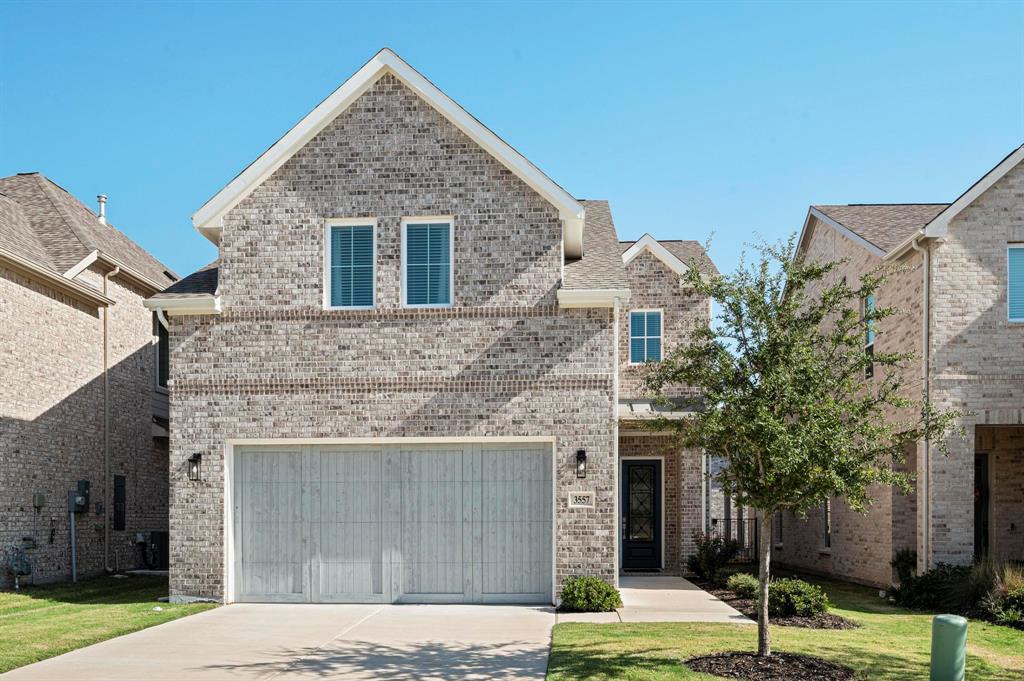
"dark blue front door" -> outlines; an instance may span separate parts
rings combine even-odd
[[[627,459],[622,462],[621,489],[622,495],[620,509],[622,516],[622,567],[629,569],[658,569],[662,568],[661,493],[661,459]]]

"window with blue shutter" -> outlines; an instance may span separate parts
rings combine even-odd
[[[1024,244],[1011,246],[1008,249],[1008,320],[1015,322],[1024,322]]]
[[[410,223],[405,225],[405,304],[409,306],[446,306],[452,304],[451,285],[452,268],[451,257],[451,223]]]
[[[630,363],[637,364],[648,362],[660,362],[662,357],[662,315],[660,311],[631,311],[630,316]]]
[[[331,307],[372,307],[374,303],[374,226],[370,225],[336,225],[330,227],[330,258],[329,287]]]

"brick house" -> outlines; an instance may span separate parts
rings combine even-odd
[[[680,274],[687,266],[713,267],[695,242],[618,241],[608,202],[575,199],[388,49],[384,49],[192,216],[195,227],[219,246],[219,260],[146,301],[167,322],[171,351],[170,436],[171,597],[207,596],[230,601],[353,602],[552,602],[562,579],[584,573],[616,582],[621,568],[679,570],[690,531],[702,527],[702,456],[639,429],[654,411],[637,389],[643,362],[658,360],[692,325],[709,323],[710,304],[681,287]]]
[[[167,480],[168,450],[166,372],[159,369],[159,341],[152,313],[142,302],[174,281],[174,275],[162,264],[56,184],[37,172],[0,178],[0,462],[0,583],[9,584],[14,555],[26,555],[33,571],[21,583],[65,580],[72,574],[71,533],[74,520],[76,568],[80,575],[141,566],[149,556],[136,543],[138,532],[147,543],[168,531]],[[69,491],[78,491],[79,480],[89,484],[88,504],[84,495],[75,513],[69,513]]]
[[[889,562],[896,551],[908,548],[917,551],[919,570],[942,562],[964,564],[982,555],[1024,562],[1024,152],[1021,146],[950,204],[811,206],[797,247],[806,257],[846,261],[833,275],[855,282],[861,273],[886,263],[904,266],[880,291],[876,304],[896,307],[902,313],[879,323],[870,350],[913,353],[921,360],[906,369],[905,384],[911,397],[925,396],[940,408],[957,408],[970,413],[961,422],[967,437],[949,437],[949,457],[922,444],[907,453],[905,465],[916,474],[916,491],[908,497],[884,488],[876,491],[872,508],[865,516],[852,512],[836,498],[803,521],[788,515],[774,520],[774,558],[780,563],[885,587],[895,579]]]

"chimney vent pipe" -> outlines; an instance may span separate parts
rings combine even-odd
[[[106,209],[107,195],[103,194],[97,195],[98,207],[98,219],[101,224],[107,224],[106,215]]]

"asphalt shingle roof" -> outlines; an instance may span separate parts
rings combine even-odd
[[[616,232],[609,203],[604,200],[579,200],[586,210],[586,220],[584,228],[584,253],[582,258],[565,261],[563,289],[627,289],[628,285],[623,265]]]
[[[61,187],[39,173],[26,173],[0,179],[0,193],[10,202],[15,203],[20,211],[7,205],[6,209],[0,207],[0,245],[14,251],[40,265],[59,273],[67,271],[96,249],[104,254],[139,272],[157,284],[167,285],[177,279],[168,268],[112,225],[101,223],[92,211]]]
[[[719,272],[703,246],[699,241],[691,240],[657,240],[659,244],[674,255],[687,266],[695,266],[706,275],[717,275]],[[619,241],[620,254],[625,252],[637,242],[634,241]]]
[[[219,269],[219,260],[216,260],[178,281],[160,293],[151,297],[155,299],[164,299],[185,298],[208,294],[213,295],[216,291],[218,285]]]
[[[902,243],[914,233],[925,226],[950,204],[862,204],[840,205],[815,205],[814,208],[884,251],[888,252]]]

